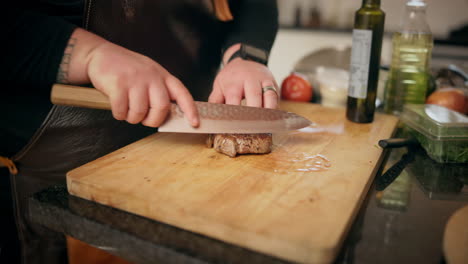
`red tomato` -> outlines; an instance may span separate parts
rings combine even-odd
[[[295,73],[291,73],[290,75],[283,80],[281,87],[281,98],[285,100],[295,101],[302,102],[308,102],[312,99],[313,91],[312,87],[308,80],[303,76],[299,74]]]

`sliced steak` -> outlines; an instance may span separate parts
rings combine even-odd
[[[214,147],[215,150],[219,152],[227,155],[234,158],[238,154],[261,154],[270,153],[272,149],[272,134],[216,134],[209,136],[206,143],[208,147]]]

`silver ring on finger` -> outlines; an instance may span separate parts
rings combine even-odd
[[[273,91],[277,96],[278,94],[277,89],[273,86],[272,85],[268,86],[262,87],[262,93],[265,93],[270,90]]]

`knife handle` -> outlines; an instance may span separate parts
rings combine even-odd
[[[110,102],[107,96],[95,88],[91,88],[60,84],[54,84],[51,91],[51,103],[58,105],[62,105],[82,107],[89,108],[110,110],[111,108]]]

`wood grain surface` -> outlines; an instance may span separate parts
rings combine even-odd
[[[272,153],[264,155],[248,155],[231,158],[204,146],[206,135],[194,134],[156,133],[67,173],[68,190],[71,194],[130,212],[283,259],[303,263],[329,263],[333,261],[368,189],[382,157],[382,149],[377,145],[378,140],[391,137],[397,123],[397,118],[377,113],[373,124],[356,124],[346,120],[344,109],[326,108],[315,104],[282,102],[281,108],[307,117],[317,124],[303,130],[273,135],[274,147]]]

